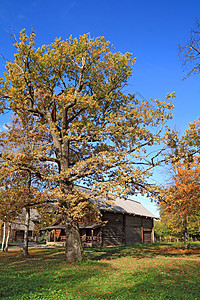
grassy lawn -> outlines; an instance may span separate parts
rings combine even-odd
[[[84,253],[84,260],[74,265],[71,265],[65,262],[64,248],[46,248],[30,249],[30,258],[23,258],[20,250],[11,250],[7,253],[0,253],[0,299],[112,299],[200,299],[200,243],[192,243],[189,251],[183,250],[183,245],[179,244],[167,244],[141,245],[122,247],[94,249],[86,249]]]

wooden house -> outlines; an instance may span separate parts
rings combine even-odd
[[[103,198],[97,200],[91,200],[91,202],[97,205],[101,213],[102,224],[83,225],[80,222],[79,227],[82,243],[84,247],[101,247],[108,246],[127,245],[147,243],[154,243],[154,232],[153,219],[156,217],[138,202],[130,199],[126,200],[122,198],[118,198],[110,204]],[[65,243],[65,226],[56,223],[51,226],[41,229],[46,232],[47,243]]]
[[[108,205],[105,199],[101,199],[98,204],[102,216],[102,220],[105,224],[101,229],[101,246],[108,246],[127,245],[147,243],[154,243],[154,230],[153,219],[156,217],[144,207],[140,202],[129,199],[117,198],[113,204]]]
[[[21,213],[11,222],[11,229],[9,241],[21,241],[24,239],[25,223],[25,209],[23,209]],[[29,241],[33,241],[35,238],[35,233],[34,229],[35,227],[35,223],[38,223],[41,217],[36,209],[31,209],[30,212],[30,220],[28,236]],[[0,228],[0,240],[2,239],[3,235],[3,222]]]

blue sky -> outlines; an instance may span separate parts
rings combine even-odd
[[[25,28],[29,34],[33,25],[36,35],[36,42],[38,46],[50,43],[57,37],[67,38],[71,35],[76,36],[90,32],[91,37],[103,36],[115,46],[116,51],[131,52],[137,61],[133,69],[133,77],[129,83],[128,92],[135,93],[147,99],[151,97],[164,100],[166,94],[175,91],[176,95],[174,102],[175,108],[173,113],[174,117],[169,126],[175,127],[182,132],[187,128],[190,121],[198,120],[200,106],[200,88],[198,76],[192,76],[183,82],[183,69],[178,56],[178,46],[186,41],[189,36],[190,30],[195,25],[195,20],[200,18],[200,0],[175,0],[171,1],[145,0],[136,1],[132,0],[98,0],[81,0],[77,1],[69,0],[17,0],[1,0],[0,19],[0,53],[9,59],[13,58],[14,49],[8,32],[10,26],[18,36],[20,29]],[[142,203],[150,210],[157,215],[154,205],[143,199]],[[0,117],[0,130],[8,120],[8,116]],[[5,62],[0,58],[0,77],[3,72]],[[166,173],[160,172],[157,178],[164,180]]]

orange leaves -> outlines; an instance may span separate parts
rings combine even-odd
[[[178,212],[182,216],[186,216],[195,213],[199,210],[200,206],[200,196],[199,198],[200,191],[200,171],[199,158],[197,155],[192,163],[186,163],[182,161],[177,162],[173,167],[174,174],[173,175],[173,184],[167,189],[165,198],[162,204],[165,209],[176,213]]]

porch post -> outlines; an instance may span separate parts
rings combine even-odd
[[[93,229],[91,229],[92,239],[92,247],[93,245],[93,233],[94,235]]]
[[[144,242],[144,234],[143,221],[142,216],[141,219],[141,239],[142,245]]]
[[[154,222],[152,218],[152,225],[151,238],[151,242],[154,243],[155,242],[154,237]]]

